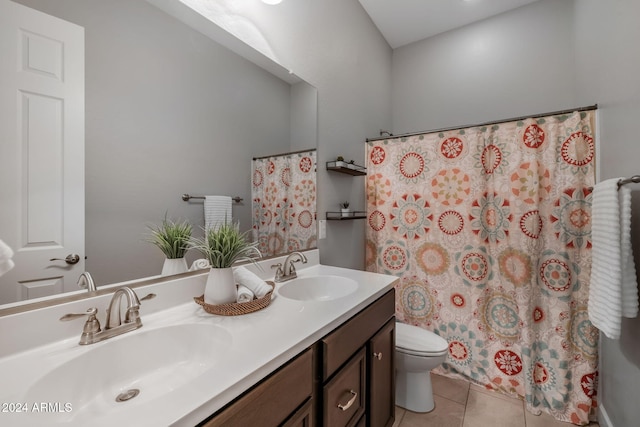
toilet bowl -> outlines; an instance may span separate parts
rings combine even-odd
[[[448,341],[434,333],[419,327],[396,322],[396,405],[408,410],[421,413],[428,412],[434,409],[434,403],[431,380],[430,371],[444,362],[448,352]]]

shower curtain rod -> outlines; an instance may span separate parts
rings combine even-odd
[[[316,147],[311,149],[307,149],[289,152],[264,156],[260,157],[253,157],[253,160],[259,160],[274,157],[296,154],[304,153],[314,151],[316,151]]]
[[[384,136],[373,138],[367,138],[365,142],[370,142],[394,138],[408,137],[430,133],[450,131],[460,129],[473,127],[486,126],[521,120],[539,118],[548,116],[564,114],[576,112],[589,111],[596,110],[598,106],[595,104],[593,105],[584,107],[568,109],[552,112],[533,115],[523,116],[512,118],[493,121],[477,124],[450,127],[432,130],[408,133],[396,135]]]

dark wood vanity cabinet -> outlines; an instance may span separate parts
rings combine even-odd
[[[305,424],[305,407],[311,415],[313,387],[313,349],[307,349],[291,361],[231,403],[217,414],[200,424],[204,427],[255,426],[280,426],[286,421],[291,420],[291,424],[283,424],[289,426],[312,426],[312,419],[309,414],[309,423]]]
[[[391,290],[321,340],[320,345],[321,383],[325,392],[321,393],[323,400],[317,404],[323,408],[323,415],[317,420],[325,427],[359,426],[382,427],[391,426],[395,418],[395,366],[394,362],[395,350],[395,291]],[[354,385],[343,385],[341,389],[335,391],[339,400],[327,396],[326,388],[333,385],[334,381],[354,369],[354,363],[362,367],[363,376],[360,389],[356,389]],[[355,413],[352,417],[337,418],[330,413]],[[351,399],[355,399],[350,408],[342,409]],[[354,411],[354,407],[361,408],[360,412]]]
[[[199,425],[205,427],[228,426],[341,427],[386,427],[393,425],[395,414],[395,367],[394,363],[395,347],[395,293],[392,289],[381,297],[224,408]]]

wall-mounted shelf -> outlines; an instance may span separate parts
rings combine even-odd
[[[330,161],[326,162],[326,166],[327,170],[338,172],[354,176],[361,176],[367,174],[367,169],[366,167],[342,161]]]
[[[326,214],[326,220],[346,220],[361,219],[366,218],[366,212],[362,211],[352,211],[348,213],[335,212],[328,211]]]

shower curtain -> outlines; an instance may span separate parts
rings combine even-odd
[[[316,150],[305,151],[252,160],[252,236],[263,256],[268,256],[317,247],[316,230]]]
[[[525,399],[528,410],[538,415],[543,410],[559,420],[585,425],[594,414],[596,392],[598,332],[587,319],[587,304],[591,259],[591,191],[594,184],[594,111],[590,111],[367,142],[367,209],[366,270],[395,275],[400,279],[396,289],[396,316],[401,321],[433,331],[448,340],[449,352],[445,364],[437,370],[444,375],[465,378],[483,386]]]

